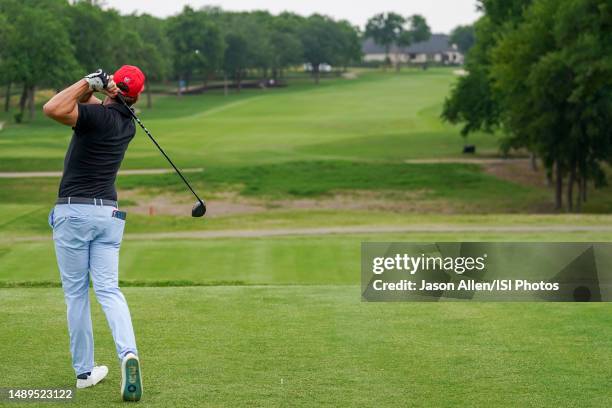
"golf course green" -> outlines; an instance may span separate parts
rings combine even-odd
[[[359,290],[361,241],[609,241],[612,236],[612,188],[591,189],[582,215],[552,212],[552,193],[541,169],[531,174],[528,167],[507,168],[498,151],[498,135],[475,134],[467,142],[478,146],[475,156],[464,157],[458,128],[440,121],[441,105],[457,77],[451,69],[435,68],[426,70],[406,69],[400,73],[361,69],[354,78],[329,78],[317,86],[305,79],[290,80],[288,87],[237,92],[210,91],[197,95],[155,95],[151,110],[139,105],[141,119],[180,168],[194,170],[185,174],[211,206],[210,217],[194,220],[188,215],[193,200],[175,173],[118,175],[119,202],[128,212],[119,273],[132,314],[142,362],[145,406],[404,406],[456,407],[461,406],[611,406],[609,380],[612,374],[612,306],[605,304],[481,303],[373,304],[361,302]],[[9,114],[0,115],[0,186],[0,387],[64,387],[73,385],[64,304],[47,216],[56,196],[59,177],[71,130],[45,119],[40,111],[34,121],[16,125]],[[96,388],[76,391],[94,407],[120,404],[119,373],[111,335],[99,306],[93,308],[97,361],[112,368],[106,381]],[[169,167],[140,129],[127,152],[122,170],[163,169]],[[522,152],[512,152],[510,164],[528,161]],[[39,92],[40,104],[51,93]],[[27,176],[21,172],[50,172]]]

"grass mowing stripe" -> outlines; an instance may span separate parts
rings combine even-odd
[[[360,277],[360,249],[362,241],[455,242],[459,241],[566,242],[609,241],[610,232],[583,231],[568,233],[486,233],[386,233],[343,235],[248,238],[229,238],[205,240],[142,240],[134,241],[126,240],[122,245],[119,269],[119,278],[125,281],[188,281],[201,283],[239,281],[251,284],[358,284]],[[29,242],[0,246],[0,281],[9,282],[32,281],[60,281],[52,242],[50,238],[45,242]]]
[[[258,286],[267,285],[261,283],[257,284],[253,283],[249,283],[242,281],[219,281],[199,282],[187,280],[171,280],[159,281],[153,280],[149,281],[145,280],[119,280],[120,287],[183,287],[218,286]],[[0,281],[0,288],[56,288],[62,286],[60,281]]]
[[[573,226],[583,226],[612,227],[612,215],[574,214],[488,214],[484,215],[470,214],[459,215],[431,213],[403,213],[372,210],[311,209],[272,209],[262,212],[208,218],[204,223],[194,222],[192,218],[163,215],[148,216],[129,212],[129,219],[126,228],[126,234],[169,232],[239,230],[256,230],[314,228],[322,226],[337,227],[364,226],[417,226],[429,225],[458,227],[465,226],[538,226],[542,227]],[[6,221],[0,236],[0,245],[23,240],[42,240],[50,238],[50,230],[46,219],[52,204],[0,204],[0,212]],[[27,212],[30,216],[21,218],[19,223],[11,221]],[[120,200],[120,204],[124,209],[126,200]]]
[[[152,280],[119,280],[119,287],[203,287],[226,286],[249,286],[253,287],[274,286],[318,286],[321,284],[311,283],[260,283],[240,281],[212,281],[202,282],[186,280],[162,280],[158,281]],[[0,281],[0,289],[28,288],[57,288],[62,287],[61,282],[57,281]],[[327,284],[327,286],[345,286],[348,284],[343,284],[333,285]],[[90,288],[93,286],[90,283]]]

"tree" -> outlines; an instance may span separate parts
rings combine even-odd
[[[555,25],[555,35],[557,44],[560,48],[561,56],[572,69],[574,78],[572,92],[568,101],[573,108],[569,114],[573,125],[570,134],[576,150],[570,151],[570,178],[568,182],[568,208],[572,210],[572,191],[575,180],[578,184],[577,210],[581,210],[581,203],[587,200],[587,181],[592,180],[596,187],[607,184],[606,174],[603,170],[602,163],[610,164],[612,159],[612,133],[609,128],[612,121],[612,49],[612,32],[609,25],[612,20],[612,10],[609,2],[593,0],[571,1],[565,0],[560,6]]]
[[[474,44],[475,40],[475,34],[474,25],[459,25],[453,29],[450,35],[450,43],[457,45],[457,47],[461,53],[466,54]]]
[[[95,4],[90,2],[80,1],[67,8],[66,12],[69,19],[69,23],[67,27],[71,42],[74,46],[74,56],[84,72],[90,72],[96,69],[101,68],[109,69],[117,63],[114,59],[114,40],[115,34],[121,23],[118,13],[110,11],[105,11]]]
[[[60,2],[32,2],[33,6],[23,6],[19,7],[17,14],[10,16],[13,20],[13,28],[7,42],[7,66],[14,74],[14,80],[23,84],[23,90],[20,102],[20,113],[22,117],[27,104],[29,108],[29,117],[33,118],[35,109],[34,102],[35,90],[37,86],[46,86],[57,88],[79,76],[79,66],[74,56],[74,49],[70,41],[66,27],[66,21],[62,14],[65,10],[56,8]],[[36,22],[36,29],[32,31],[32,22]]]
[[[257,12],[251,13],[239,12],[237,13],[225,13],[222,19],[225,35],[226,50],[225,50],[223,66],[225,75],[234,79],[238,92],[240,92],[243,80],[249,71],[253,72],[257,70],[265,77],[268,71],[274,64],[274,47],[271,36],[271,22],[273,17],[268,12]]]
[[[340,45],[339,43],[339,54],[337,59],[339,64],[341,64],[345,70],[347,66],[352,63],[360,62],[362,58],[362,43],[358,28],[353,26],[347,20],[342,20],[336,23]]]
[[[6,85],[6,107],[12,84],[24,85],[20,106],[22,113],[28,103],[32,113],[35,86],[61,87],[66,82],[94,69],[103,68],[111,72],[120,65],[131,64],[140,66],[146,74],[147,106],[152,104],[150,81],[161,81],[171,76],[188,85],[194,79],[203,79],[206,88],[207,80],[223,69],[224,77],[231,76],[240,90],[244,77],[255,74],[267,79],[270,72],[275,79],[287,68],[306,62],[312,64],[314,81],[319,82],[321,64],[326,63],[343,67],[361,59],[361,41],[359,31],[346,21],[336,21],[328,17],[316,15],[307,18],[288,12],[275,16],[265,11],[243,12],[226,12],[216,7],[205,7],[198,10],[186,7],[178,14],[166,19],[160,19],[146,14],[122,16],[117,10],[102,8],[103,1],[75,0],[0,0],[0,85]]]
[[[467,75],[459,78],[450,95],[445,100],[442,114],[442,118],[451,123],[462,123],[461,135],[466,138],[470,133],[478,131],[492,132],[500,123],[500,109],[498,101],[493,89],[489,73],[491,65],[489,54],[496,41],[496,32],[489,16],[483,16],[475,25],[475,31],[477,40],[474,47],[469,51],[466,63]]]
[[[212,14],[208,13],[206,9],[199,11],[200,19],[200,28],[202,36],[198,47],[199,62],[196,67],[203,78],[205,88],[209,77],[222,67],[225,45],[222,31],[215,22],[214,17],[214,8]]]
[[[396,44],[401,34],[405,19],[401,15],[391,12],[386,13],[380,13],[369,19],[366,25],[365,36],[367,38],[371,38],[375,43],[384,47],[385,53],[386,61],[390,61],[389,54],[392,45]]]
[[[494,90],[490,73],[491,69],[491,52],[504,32],[519,23],[522,18],[523,10],[530,4],[532,0],[481,0],[480,8],[486,13],[475,24],[475,43],[468,53],[466,63],[467,75],[459,78],[450,95],[445,101],[441,117],[451,123],[464,123],[460,134],[466,138],[470,133],[477,131],[493,132],[500,124],[501,107],[499,105],[499,97]],[[505,147],[511,147],[506,142]]]
[[[12,26],[5,15],[0,12],[0,84],[6,84],[5,92],[4,111],[8,112],[10,107],[11,85],[13,77],[12,73],[8,65],[9,51],[8,42],[12,35]]]
[[[336,35],[338,31],[334,21],[327,17],[315,14],[306,19],[300,28],[299,33],[304,52],[304,58],[306,62],[310,63],[315,81],[318,85],[320,78],[320,65],[326,63],[332,65],[336,62],[338,56],[341,52],[341,43]]]
[[[411,44],[428,40],[431,36],[431,30],[423,16],[416,14],[406,19],[406,24],[401,27],[401,31],[397,39],[398,48],[405,48],[410,46]],[[396,64],[397,70],[399,70],[401,66],[399,57]]]
[[[150,86],[150,79],[158,80],[162,79],[166,72],[167,66],[157,46],[149,41],[145,41],[143,36],[136,30],[137,26],[128,20],[124,21],[123,18],[121,25],[116,28],[114,35],[114,41],[121,44],[129,44],[129,47],[118,47],[112,58],[119,62],[114,66],[117,68],[122,65],[126,64],[135,65],[142,69],[145,76],[145,90],[147,97],[147,107],[152,108],[152,100]]]
[[[555,167],[556,181],[555,208],[562,208],[562,183],[566,165],[557,159],[562,155],[559,150],[567,147],[565,130],[568,124],[567,120],[559,110],[554,101],[560,98],[553,96],[553,100],[548,109],[540,111],[534,106],[548,91],[542,88],[538,91],[541,97],[530,96],[530,88],[534,85],[527,82],[533,81],[534,76],[520,77],[521,73],[528,73],[524,70],[532,68],[534,59],[544,56],[554,42],[554,38],[548,29],[542,30],[542,25],[550,22],[547,18],[536,25],[523,26],[519,29],[514,29],[505,35],[499,44],[494,47],[491,54],[496,56],[492,69],[491,76],[496,79],[492,82],[497,91],[502,121],[507,132],[504,143],[513,148],[526,148],[537,153],[542,159],[546,168]],[[567,91],[562,80],[551,70],[562,69],[565,64],[556,66],[556,61],[549,59],[545,65],[540,65],[540,80],[544,81],[543,85],[557,87],[562,99]],[[522,45],[520,50],[510,50],[521,39],[536,42]],[[549,73],[542,76],[544,66]],[[520,103],[520,106],[512,106],[511,103]],[[517,66],[518,62],[524,66]],[[541,112],[544,116],[538,117]]]
[[[481,0],[485,15],[475,25],[476,43],[469,51],[467,61],[468,75],[460,79],[445,103],[443,117],[452,122],[465,122],[461,133],[465,135],[476,130],[491,130],[499,125],[504,131],[502,149],[524,148],[541,158],[548,174],[555,174],[555,208],[562,209],[564,185],[567,185],[567,209],[573,211],[575,200],[577,209],[586,200],[587,180],[593,180],[596,186],[606,181],[601,163],[610,162],[612,155],[612,133],[608,130],[612,119],[612,61],[608,58],[612,53],[612,36],[609,24],[612,15],[607,0],[540,0],[532,2],[528,0]],[[578,184],[578,200],[574,196],[574,187]]]
[[[586,196],[586,183],[590,178],[598,183],[606,181],[601,162],[612,162],[612,133],[609,128],[612,118],[612,46],[612,34],[608,28],[612,11],[607,0],[540,0],[533,3],[524,16],[524,21],[506,34],[494,49],[492,76],[501,96],[504,124],[509,132],[508,139],[516,145],[536,151],[550,172],[554,166],[556,178],[555,197],[556,208],[562,208],[563,180],[567,175],[567,210],[574,210],[574,184],[578,184],[579,191],[577,205],[581,204]]]
[[[146,77],[145,90],[147,97],[147,107],[152,108],[151,81],[161,81],[165,79],[170,72],[171,57],[170,46],[165,31],[164,21],[158,18],[145,14],[140,15],[132,15],[124,17],[124,24],[131,28],[138,33],[142,45],[141,56],[139,60],[140,66]]]
[[[188,85],[194,74],[199,73],[205,77],[220,67],[223,55],[223,41],[221,32],[214,21],[203,11],[197,12],[186,5],[181,13],[169,18],[167,32],[173,52],[174,71],[180,80],[185,80]]]
[[[478,8],[489,18],[494,26],[501,28],[505,25],[510,27],[514,27],[522,21],[523,17],[523,13],[531,4],[535,0],[479,0],[479,4]]]
[[[235,79],[238,92],[240,92],[241,85],[241,81],[248,63],[248,41],[242,34],[230,33],[225,36],[226,49],[224,55],[223,70]]]
[[[268,72],[272,65],[274,49],[271,43],[269,24],[272,18],[268,12],[254,12],[252,13],[239,13],[235,17],[232,27],[232,31],[241,33],[247,42],[247,68],[259,70],[262,77],[266,77]]]
[[[270,45],[272,49],[272,60],[271,62],[272,74],[275,79],[282,75],[282,71],[290,66],[297,65],[303,62],[303,48],[298,34],[299,28],[303,22],[304,18],[297,15],[285,12],[273,18],[270,22]]]

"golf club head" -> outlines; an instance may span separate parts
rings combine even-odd
[[[192,217],[203,217],[206,212],[206,207],[203,201],[197,201],[193,207],[192,210]]]

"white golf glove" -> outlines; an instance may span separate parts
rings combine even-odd
[[[94,91],[101,92],[106,89],[109,81],[109,76],[106,72],[101,69],[99,69],[94,72],[85,76],[84,79],[88,82],[90,90]]]

